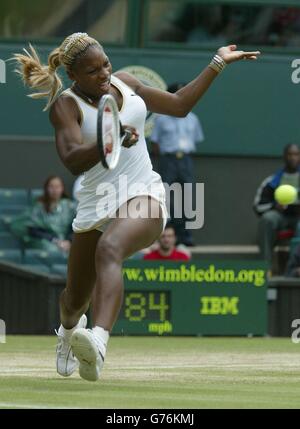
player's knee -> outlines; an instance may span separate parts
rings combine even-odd
[[[96,257],[96,265],[101,264],[106,264],[114,262],[121,262],[122,260],[122,251],[120,245],[117,241],[112,238],[108,237],[104,237],[99,240],[99,241],[97,245],[95,259]]]

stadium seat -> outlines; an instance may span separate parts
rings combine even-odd
[[[13,262],[19,264],[23,263],[22,262],[22,254],[21,250],[17,249],[0,249],[0,260],[2,261],[6,261]]]
[[[31,271],[42,272],[40,273],[45,273],[49,274],[50,273],[50,269],[47,265],[39,264],[22,264],[21,267],[27,269]]]
[[[61,275],[65,277],[67,274],[67,264],[53,264],[51,268],[51,272],[52,274],[56,274]]]
[[[27,206],[28,204],[28,191],[25,189],[18,189],[0,188],[0,207],[3,206]]]
[[[39,189],[37,188],[35,189],[30,189],[29,192],[29,203],[31,204],[35,202],[37,198],[41,196],[43,193],[43,189]]]
[[[32,265],[39,264],[46,265],[50,267],[54,264],[65,264],[67,261],[68,256],[63,254],[59,252],[48,252],[43,250],[35,249],[26,249],[24,255],[24,263],[27,264],[34,264]]]
[[[0,232],[0,249],[20,249],[22,246],[20,240],[13,235],[9,232]]]
[[[10,230],[10,228],[9,227],[14,217],[15,216],[7,215],[0,215],[0,232],[9,232]]]
[[[3,218],[3,216],[0,216],[0,232],[2,232],[7,231],[7,227]]]
[[[3,215],[10,216],[14,216],[18,215],[22,213],[27,209],[28,205],[0,205],[0,215],[3,216]]]

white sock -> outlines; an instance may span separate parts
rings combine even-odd
[[[106,352],[106,350],[107,345],[109,338],[109,331],[106,330],[99,326],[96,326],[92,328],[93,333],[100,339],[104,346]]]
[[[69,338],[77,328],[79,323],[79,320],[78,322],[73,328],[69,329],[64,328],[61,324],[58,330],[58,334],[64,337],[65,338]]]

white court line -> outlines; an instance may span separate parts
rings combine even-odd
[[[284,368],[288,369],[292,368],[300,370],[300,363],[290,362],[292,363],[284,362],[258,362],[257,364],[249,363],[223,364],[200,364],[196,365],[195,364],[175,365],[166,365],[152,366],[152,368],[143,365],[139,366],[106,367],[106,371],[120,371],[145,370],[152,371],[166,369],[201,369],[214,368],[218,365],[218,369],[226,368],[230,369],[233,368],[249,368],[254,370],[265,369],[278,370]],[[40,374],[43,376],[50,377],[56,373],[55,369],[51,367],[41,369],[33,368],[22,368],[10,368],[0,369],[0,376],[19,375]]]
[[[5,402],[0,402],[0,409],[1,407],[10,408],[17,408],[36,409],[80,409],[76,407],[60,407],[52,406],[54,407],[49,406],[34,404],[32,405],[28,404],[24,404]]]
[[[32,368],[20,367],[18,368],[10,368],[0,369],[0,376],[2,372],[3,373],[7,373],[14,372],[12,373],[25,372],[36,372],[41,373],[42,371],[53,371],[53,368],[43,368],[43,370],[42,369]]]
[[[198,368],[214,368],[218,365],[218,368],[224,368],[249,367],[256,368],[265,367],[269,368],[274,367],[284,367],[288,368],[293,367],[300,367],[300,362],[280,362],[264,362],[252,363],[241,363],[221,364],[216,362],[215,364],[202,364],[200,363],[196,365],[195,364],[171,365],[160,365],[149,367],[144,365],[136,366],[128,366],[112,367],[106,366],[106,371],[134,370],[145,370],[168,369]],[[39,373],[39,374],[56,372],[56,370],[52,367],[45,368],[41,369],[20,367],[18,368],[10,368],[0,369],[0,374],[11,373],[17,374],[20,373]]]

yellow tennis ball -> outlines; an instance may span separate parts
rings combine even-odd
[[[274,196],[276,201],[280,204],[283,205],[287,205],[292,204],[296,201],[298,192],[297,193],[297,189],[293,186],[289,185],[282,185],[277,188],[276,188]]]

